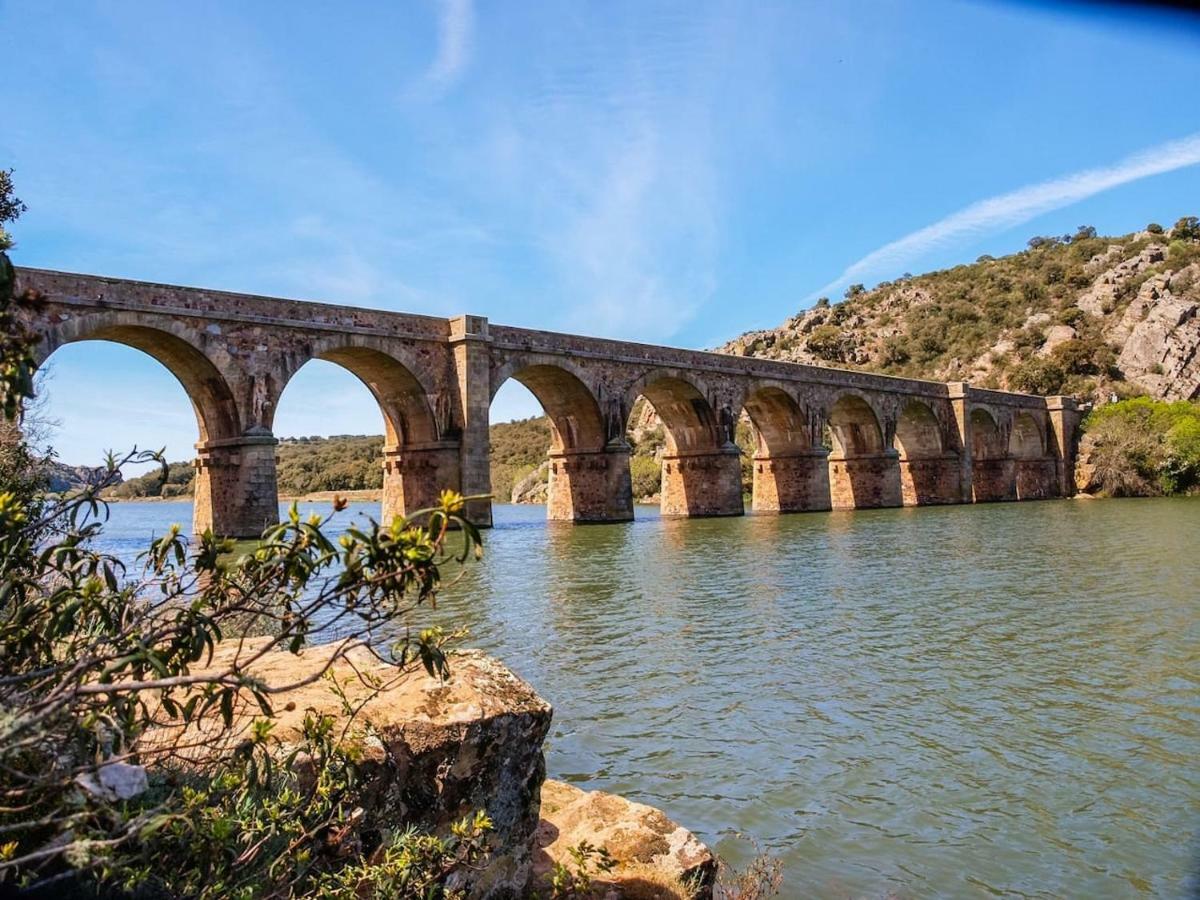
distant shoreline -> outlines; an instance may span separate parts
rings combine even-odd
[[[378,489],[368,489],[366,490],[336,491],[323,491],[300,495],[283,495],[279,497],[280,502],[332,502],[337,496],[353,502],[382,501],[382,491]],[[106,502],[119,504],[190,502],[194,501],[194,495],[187,494],[171,497],[154,497],[104,498]]]

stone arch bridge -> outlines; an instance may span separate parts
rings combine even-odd
[[[669,516],[717,516],[743,513],[740,451],[733,441],[735,423],[744,411],[754,424],[758,443],[753,460],[753,510],[760,513],[1047,498],[1070,494],[1077,412],[1073,400],[976,389],[963,382],[942,383],[494,325],[483,317],[467,315],[448,319],[22,268],[17,290],[34,292],[44,300],[30,325],[41,335],[39,362],[68,342],[108,339],[151,354],[176,376],[194,405],[198,428],[194,527],[232,536],[252,536],[278,517],[273,417],[287,383],[309,359],[326,359],[351,371],[371,390],[385,421],[383,516],[429,506],[444,487],[482,495],[490,492],[488,412],[498,387],[512,377],[537,396],[552,423],[548,518],[579,522],[623,521],[633,518],[626,426],[635,400],[644,396],[663,422],[662,513]],[[482,524],[491,524],[490,503],[478,502],[470,513]]]

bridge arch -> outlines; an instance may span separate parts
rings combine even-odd
[[[831,505],[833,509],[844,509],[901,506],[901,491],[896,452],[887,445],[880,419],[871,403],[857,392],[842,392],[832,405],[826,421],[830,451],[828,464]]]
[[[1045,441],[1042,430],[1035,419],[1027,412],[1018,412],[1014,418],[1008,445],[1008,449],[1011,456],[1021,459],[1036,459],[1045,456]]]
[[[701,383],[683,372],[672,370],[655,370],[636,380],[627,391],[628,408],[632,409],[638,397],[642,398],[651,406],[663,425],[665,444],[662,452],[660,505],[661,515],[669,517],[693,517],[741,515],[743,511],[740,452],[733,440],[737,420],[732,405],[715,409]]]
[[[541,406],[550,424],[550,444],[547,462],[547,518],[553,521],[604,522],[627,521],[633,519],[633,502],[629,463],[629,448],[624,439],[618,416],[606,417],[596,392],[585,379],[588,374],[571,364],[552,359],[526,357],[509,360],[492,373],[491,398],[510,377],[526,387]]]
[[[970,413],[970,424],[972,464],[972,488],[975,502],[991,502],[1013,499],[1015,495],[1014,467],[1008,452],[1008,444],[1000,423],[992,412],[982,407],[976,407]]]
[[[353,342],[330,342],[313,346],[311,355],[292,368],[278,393],[280,397],[303,366],[315,359],[335,364],[353,375],[365,386],[377,403],[384,420],[386,446],[395,447],[434,442],[442,438],[430,399],[430,392],[414,372],[413,368],[391,352],[365,343]],[[264,415],[266,427],[273,428],[274,410],[273,405]]]
[[[1042,426],[1034,415],[1027,411],[1018,411],[1014,417],[1008,445],[1009,455],[1013,458],[1015,499],[1043,499],[1058,494],[1058,476],[1057,463],[1047,449],[1047,439]]]
[[[806,412],[797,400],[780,385],[764,384],[752,387],[743,404],[743,408],[753,424],[757,441],[757,455],[768,455],[777,457],[812,450],[811,431]]]
[[[882,454],[884,448],[883,434],[879,419],[870,403],[860,395],[852,393],[841,394],[830,410],[827,421],[831,443],[831,458],[844,459]]]
[[[752,506],[755,512],[781,513],[828,509],[830,504],[827,457],[829,452],[821,447],[814,447],[812,421],[809,413],[788,390],[779,384],[759,383],[751,387],[742,405],[753,426],[757,442],[752,461]]]
[[[381,520],[387,522],[397,515],[404,515],[436,505],[441,490],[459,488],[461,483],[458,442],[448,438],[448,411],[444,411],[440,422],[428,387],[417,374],[410,360],[402,359],[396,348],[353,336],[348,339],[320,341],[310,347],[310,354],[288,368],[285,382],[279,388],[277,400],[281,401],[298,374],[314,360],[332,364],[354,376],[367,390],[375,402],[383,421]],[[266,405],[261,413],[264,427],[274,430],[278,402]]]
[[[911,399],[902,407],[896,419],[894,443],[899,457],[902,502],[907,506],[924,505],[961,502],[961,473],[957,454],[947,451],[944,443],[942,426],[932,408],[923,400]]]
[[[164,366],[182,386],[194,409],[200,442],[232,440],[242,433],[238,405],[226,376],[197,343],[196,338],[189,330],[159,319],[152,325],[143,323],[138,316],[120,312],[109,315],[91,315],[72,318],[43,333],[43,340],[34,347],[38,366],[43,365],[57,349],[67,344],[91,341],[107,341],[131,347],[153,358]]]
[[[551,451],[601,450],[607,442],[608,437],[605,419],[595,394],[577,371],[560,362],[534,361],[509,361],[492,375],[491,398],[495,396],[504,382],[511,378],[528,388],[541,405],[551,424]]]
[[[700,385],[693,379],[682,373],[668,372],[656,372],[642,377],[628,391],[630,409],[637,397],[642,397],[649,403],[663,424],[667,453],[678,454],[711,451],[720,448],[732,435],[730,422],[728,434],[722,429],[717,412],[710,403]]]
[[[34,350],[40,366],[64,345],[93,341],[105,341],[126,345],[155,359],[174,375],[192,404],[197,424],[198,439],[193,484],[193,531],[198,534],[210,530],[219,535],[253,536],[278,518],[273,437],[244,427],[242,411],[227,373],[228,355],[218,348],[206,348],[203,335],[178,322],[159,316],[149,323],[140,314],[123,311],[105,312],[69,318],[42,332],[43,339]]]

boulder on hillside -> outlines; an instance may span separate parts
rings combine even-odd
[[[568,784],[548,780],[543,784],[541,820],[535,836],[534,879],[545,893],[556,862],[574,870],[576,866],[569,850],[585,841],[608,852],[617,865],[609,872],[594,875],[593,886],[598,889],[596,895],[611,900],[711,900],[718,867],[717,858],[691,832],[667,818],[660,810],[600,791],[587,792]]]

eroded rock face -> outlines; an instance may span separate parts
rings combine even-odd
[[[514,504],[529,503],[538,504],[547,503],[549,463],[544,462],[515,484],[511,493],[510,502]]]
[[[1127,310],[1118,328],[1126,336],[1117,363],[1127,377],[1141,384],[1154,394],[1168,400],[1193,399],[1200,395],[1200,303],[1175,293],[1179,283],[1189,283],[1200,274],[1200,270],[1193,266],[1169,278],[1161,277],[1147,282]]]
[[[451,678],[443,683],[419,669],[395,678],[395,671],[361,649],[330,669],[352,704],[365,699],[352,733],[366,735],[368,792],[364,806],[364,829],[395,829],[411,825],[443,833],[453,821],[483,809],[493,822],[488,863],[455,885],[475,898],[525,898],[532,869],[533,837],[539,821],[540,788],[546,774],[542,748],[553,710],[532,688],[497,661],[476,650],[457,653],[451,658]],[[343,705],[324,680],[318,680],[275,697],[276,733],[286,742],[300,736],[306,712],[344,718]],[[329,650],[314,646],[297,655],[272,651],[247,669],[271,685],[296,684],[327,664]],[[353,671],[386,680],[386,687],[374,696]],[[213,668],[228,664],[237,646],[223,646],[214,657]],[[254,650],[255,641],[246,641],[241,650],[243,659]],[[238,719],[248,725],[256,711],[248,708]]]
[[[568,850],[584,841],[606,849],[618,863],[615,869],[593,881],[607,900],[673,900],[677,898],[711,899],[718,864],[714,855],[691,832],[667,818],[661,811],[602,791],[587,792],[568,784],[548,780],[543,784],[541,820],[537,830],[534,863],[535,882],[544,888],[555,864],[574,865]]]

